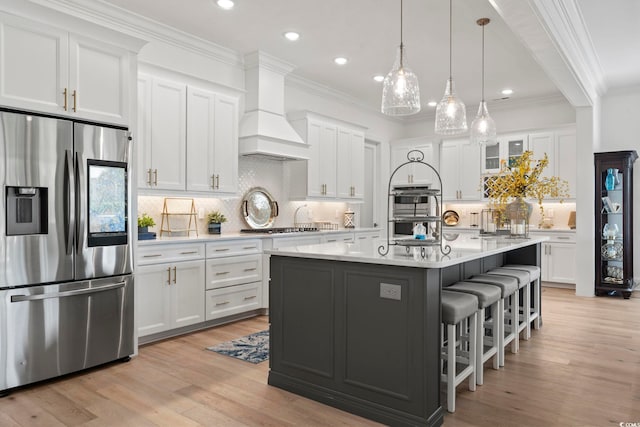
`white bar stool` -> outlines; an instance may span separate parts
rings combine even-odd
[[[515,305],[511,306],[511,309],[516,311],[518,322],[518,333],[523,331],[523,338],[528,340],[530,336],[530,297],[530,284],[531,280],[528,272],[523,270],[509,269],[500,267],[491,270],[486,273],[490,275],[498,275],[502,276],[513,277],[518,280],[518,286],[519,290],[522,295],[522,305],[520,305],[520,299],[516,297]],[[519,347],[519,341],[517,345]]]
[[[478,300],[479,310],[477,324],[476,353],[476,382],[479,386],[483,384],[483,373],[484,363],[493,357],[493,369],[499,369],[499,342],[496,335],[488,336],[485,332],[489,324],[486,320],[485,311],[487,308],[491,308],[491,320],[492,324],[499,324],[499,313],[501,306],[500,302],[502,293],[501,289],[497,286],[478,282],[467,282],[463,281],[444,288],[448,291],[465,292],[476,296]]]
[[[518,280],[512,277],[484,274],[480,274],[464,280],[467,282],[476,282],[494,285],[501,289],[501,300],[499,301],[500,307],[497,320],[493,325],[494,329],[494,333],[498,340],[499,358],[499,366],[505,366],[505,348],[510,342],[512,354],[518,352],[517,312],[514,310],[508,311],[505,317],[505,308],[516,303],[512,300],[518,296]]]
[[[446,373],[441,375],[441,380],[447,384],[447,410],[451,413],[455,412],[455,396],[456,388],[464,379],[469,378],[469,390],[475,391],[476,387],[475,353],[476,348],[478,301],[476,296],[466,293],[442,290],[441,295],[442,328],[447,327],[447,342],[445,347],[443,330],[441,333],[441,347],[444,353],[441,357],[441,373],[444,371],[443,366],[444,360],[446,360]],[[468,365],[458,373],[457,363],[463,363]]]
[[[540,305],[541,297],[541,272],[540,267],[532,265],[508,264],[501,268],[523,270],[529,272],[531,284],[533,287],[533,303],[530,309],[530,321],[532,321],[534,329],[540,329],[541,325],[541,309]]]

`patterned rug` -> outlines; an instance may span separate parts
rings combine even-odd
[[[213,346],[206,349],[212,351],[222,354],[240,359],[255,364],[268,360],[269,352],[269,330],[259,332]]]

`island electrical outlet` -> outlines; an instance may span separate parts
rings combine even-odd
[[[401,300],[401,287],[400,285],[384,283],[380,283],[380,297],[383,298],[397,300]]]

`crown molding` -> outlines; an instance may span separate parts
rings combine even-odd
[[[562,51],[570,66],[589,91],[601,97],[607,90],[601,63],[595,51],[592,40],[581,12],[576,0],[560,0],[552,2],[539,0],[533,0],[533,5],[553,36],[556,43]]]
[[[119,7],[100,0],[28,0],[31,2],[93,23],[122,31],[150,41],[155,39],[185,50],[207,57],[234,67],[243,68],[244,62],[242,56],[235,51],[140,15],[131,12]]]

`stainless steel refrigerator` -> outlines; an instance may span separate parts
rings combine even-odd
[[[130,199],[130,139],[127,130],[0,110],[0,181],[3,187],[0,202],[0,356],[0,395],[12,388],[125,358],[134,352],[133,286]]]

